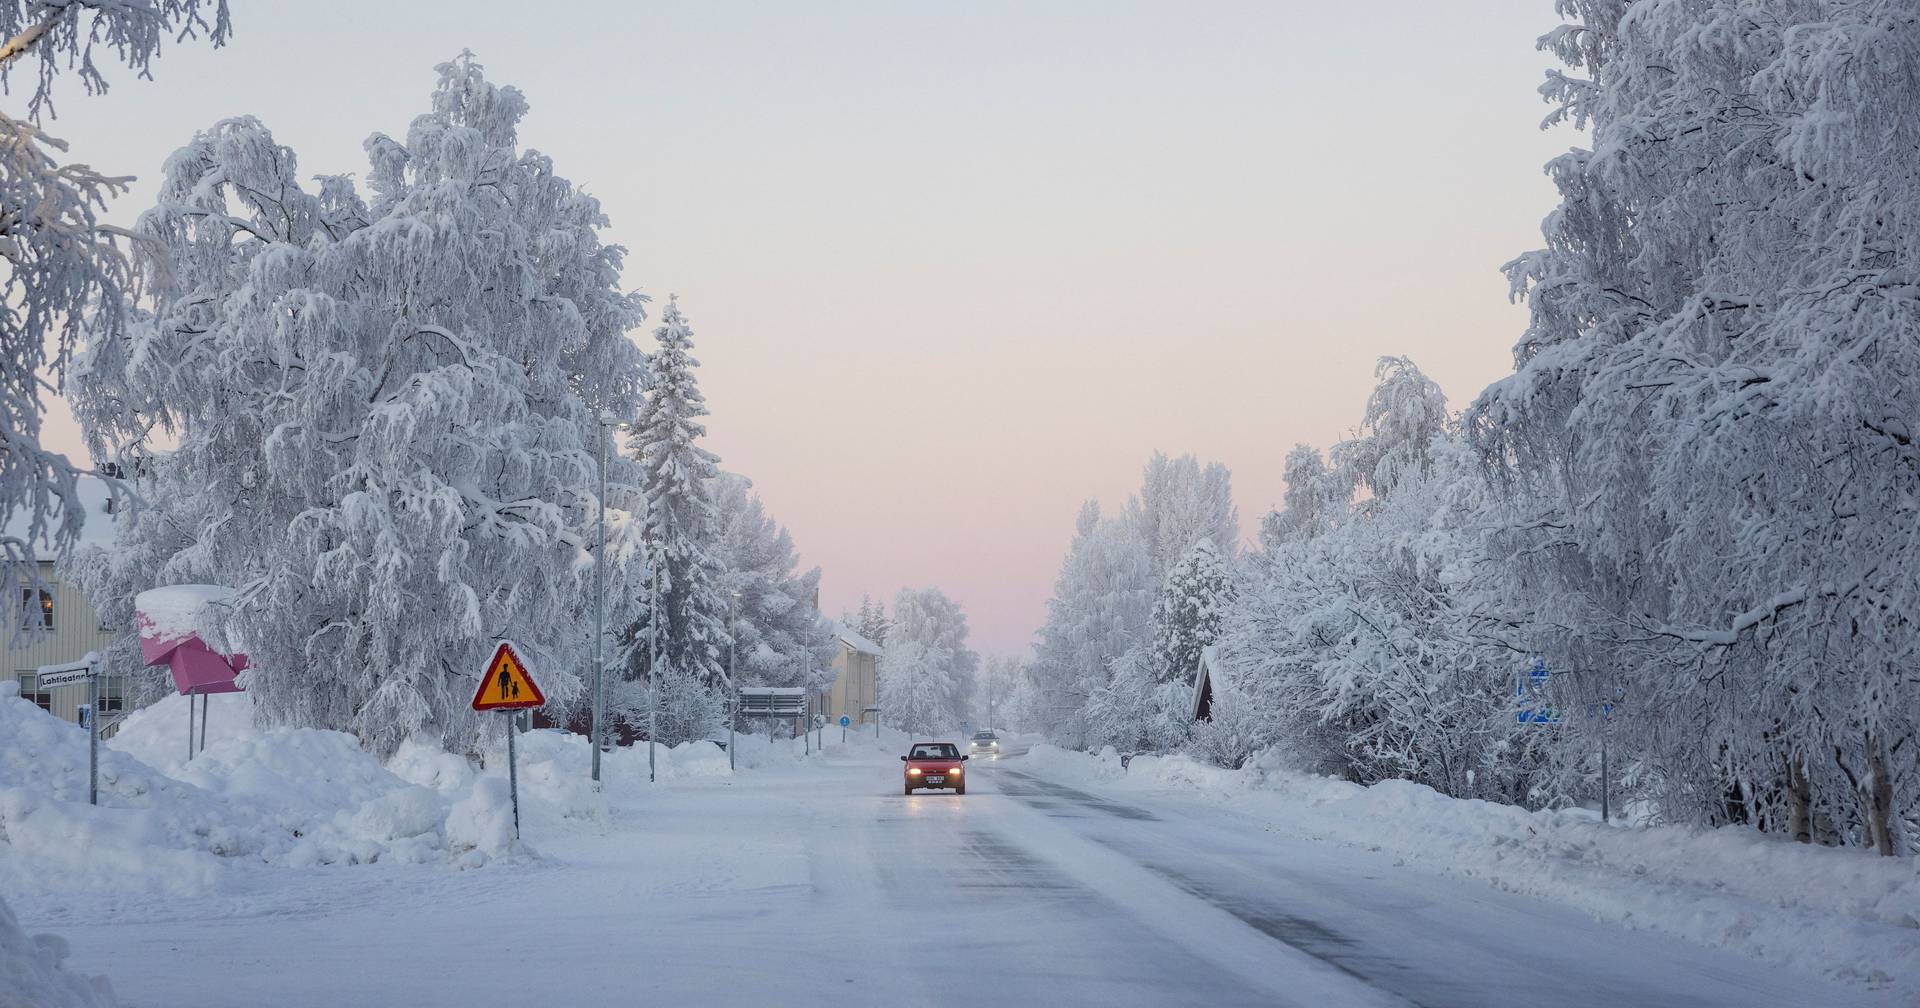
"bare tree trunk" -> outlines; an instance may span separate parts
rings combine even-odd
[[[1834,749],[1836,763],[1847,778],[1859,807],[1869,844],[1882,856],[1897,856],[1893,841],[1892,822],[1893,809],[1892,784],[1888,771],[1885,753],[1879,740],[1869,734],[1865,739],[1866,771],[1863,777],[1847,764],[1843,752],[1837,745]]]
[[[1880,739],[1870,736],[1867,740],[1868,768],[1864,804],[1872,839],[1877,852],[1882,856],[1893,857],[1901,853],[1895,848],[1892,824],[1894,810],[1892,783],[1884,748]]]
[[[1795,842],[1811,845],[1812,839],[1810,808],[1811,803],[1810,782],[1802,764],[1791,756],[1785,758],[1786,772],[1786,791],[1789,807],[1789,830]]]

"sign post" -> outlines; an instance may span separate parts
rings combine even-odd
[[[98,805],[98,793],[99,691],[98,676],[101,660],[98,652],[88,652],[80,661],[38,667],[36,681],[41,689],[87,681],[89,696],[85,719],[89,729],[88,793],[90,805]]]
[[[506,714],[507,747],[509,766],[510,799],[516,840],[521,836],[517,792],[517,769],[515,712],[544,706],[545,698],[512,642],[501,640],[485,667],[471,705],[475,711],[499,710]]]

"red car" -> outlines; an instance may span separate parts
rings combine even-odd
[[[904,794],[911,795],[917,788],[950,789],[962,796],[967,790],[962,764],[969,758],[959,752],[955,744],[943,742],[920,742],[913,744],[908,755],[900,756],[904,764]]]

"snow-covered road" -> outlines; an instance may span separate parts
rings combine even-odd
[[[1735,957],[1597,923],[1568,909],[1398,863],[1388,854],[1281,836],[1217,806],[1167,796],[1112,798],[1053,781],[1020,757],[972,761],[970,795],[900,795],[897,764],[877,749],[836,750],[799,766],[620,792],[603,830],[532,818],[527,834],[540,859],[470,871],[412,864],[256,872],[244,888],[204,896],[15,906],[73,942],[75,969],[109,974],[124,1003],[137,1006],[717,1004],[1054,1005],[1781,1006],[1890,1004]]]

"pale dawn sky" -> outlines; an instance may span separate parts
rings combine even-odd
[[[1499,264],[1539,242],[1539,222],[1554,200],[1540,165],[1577,140],[1570,132],[1541,133],[1537,86],[1550,60],[1533,41],[1556,23],[1551,0],[1381,0],[1372,4],[1202,3],[570,3],[334,0],[328,4],[233,0],[236,34],[229,48],[169,47],[146,82],[119,71],[106,98],[65,92],[51,130],[97,169],[141,177],[111,216],[125,224],[147,206],[164,156],[220,116],[254,114],[300,155],[304,172],[365,172],[360,143],[373,130],[400,136],[427,100],[435,64],[469,47],[495,80],[519,85],[533,106],[521,137],[604,202],[612,239],[631,248],[626,283],[661,300],[677,292],[696,332],[714,451],[748,476],[824,578],[826,612],[904,586],[939,585],[968,609],[978,649],[1020,652],[1037,626],[1081,500],[1123,501],[1150,452],[1191,453],[1229,465],[1247,531],[1282,495],[1281,458],[1296,441],[1326,446],[1356,421],[1379,354],[1410,354],[1460,405],[1505,370],[1525,312],[1508,303]],[[50,440],[76,451],[70,421]]]

